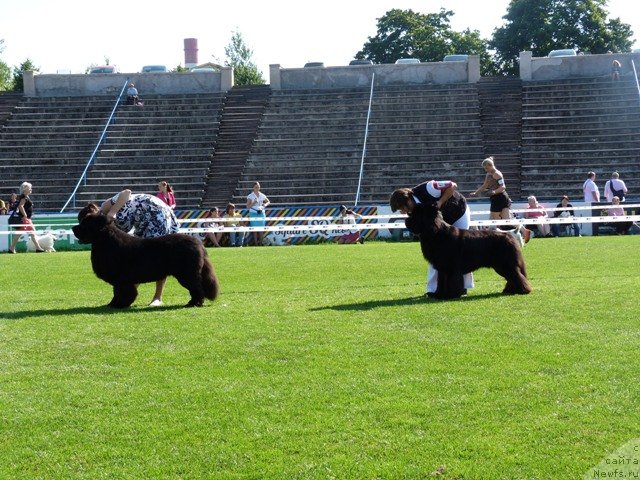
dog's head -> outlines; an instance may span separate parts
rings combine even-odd
[[[420,234],[442,221],[442,216],[436,204],[434,203],[422,203],[416,205],[405,220],[405,225],[409,231],[415,234]]]
[[[88,214],[84,216],[80,223],[72,228],[74,234],[78,239],[80,244],[86,244],[93,243],[99,236],[101,231],[103,231],[113,220],[108,219],[106,215],[99,213],[97,214]]]
[[[78,216],[78,221],[81,222],[87,215],[96,214],[100,213],[100,208],[97,204],[93,203],[89,203],[79,211]]]

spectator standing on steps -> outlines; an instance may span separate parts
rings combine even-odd
[[[610,180],[605,183],[604,192],[606,198],[609,203],[612,203],[613,197],[617,196],[619,198],[620,202],[624,202],[628,190],[624,181],[619,178],[619,172],[613,172]]]
[[[599,189],[595,183],[596,174],[592,171],[587,173],[587,178],[583,184],[584,201],[587,203],[596,203],[600,202],[600,194]]]
[[[617,60],[613,60],[612,65],[611,75],[613,80],[615,81],[620,80],[621,70],[621,63]]]

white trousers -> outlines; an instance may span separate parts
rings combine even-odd
[[[438,273],[436,269],[429,265],[427,275],[427,292],[435,293],[437,289]],[[452,225],[461,229],[467,230],[469,226],[471,215],[468,205],[465,213]],[[474,279],[472,273],[468,273],[463,276],[465,289],[469,289],[474,288]]]

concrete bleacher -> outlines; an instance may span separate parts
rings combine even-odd
[[[223,93],[201,94],[145,95],[143,107],[122,105],[118,107],[115,120],[107,129],[107,137],[97,153],[94,163],[88,173],[86,182],[77,193],[76,205],[82,206],[88,202],[104,199],[127,187],[135,192],[155,194],[159,180],[166,180],[172,185],[179,208],[197,208],[200,204],[204,193],[206,176],[214,150],[224,97]]]
[[[23,97],[22,93],[4,92],[0,92],[0,126],[2,126],[12,114],[15,108],[19,104]]]
[[[224,93],[197,94],[145,96],[145,105],[141,107],[118,105],[115,121],[108,127],[106,139],[99,149],[86,181],[78,191],[76,202],[68,207],[72,210],[92,201],[102,200],[125,188],[130,188],[136,192],[155,193],[159,179],[166,179],[173,185],[181,208],[194,208],[199,206],[204,191],[205,179],[217,133],[220,112]],[[22,181],[30,181],[34,186],[33,200],[38,211],[60,211],[79,179],[98,141],[114,105],[115,98],[111,96],[88,97],[24,98],[0,131],[0,195],[6,197],[12,191],[16,191]]]
[[[359,89],[288,91],[274,92],[258,133],[254,146],[235,193],[235,202],[243,202],[254,181],[260,181],[265,192],[272,202],[287,204],[328,204],[354,201],[357,189],[370,93],[368,88]],[[381,87],[374,91],[360,197],[360,202],[386,202],[393,189],[433,178],[455,178],[463,189],[476,187],[482,148],[477,90],[473,84],[437,85]]]
[[[215,145],[214,151],[206,177],[206,187],[201,206],[207,208],[215,207],[224,208],[231,198],[250,152],[272,90],[266,84],[258,86],[248,86],[234,87],[227,92],[222,110],[220,125]]]
[[[522,173],[523,196],[532,194],[542,198],[558,198],[565,194],[575,201],[583,199],[582,185],[588,171],[595,171],[602,195],[605,183],[613,171],[618,171],[633,195],[640,191],[640,144],[637,139],[640,128],[640,103],[635,82],[626,77],[619,81],[613,81],[608,78],[598,77],[553,81],[525,82],[523,90]]]
[[[504,174],[508,195],[515,200],[521,197],[521,142],[522,120],[522,83],[519,78],[485,77],[478,82],[478,91],[480,107],[480,119],[483,138],[483,157],[493,156],[497,168]],[[481,183],[482,179],[480,175],[477,180]]]
[[[74,97],[42,98],[24,97],[15,108],[0,130],[0,197],[7,198],[11,192],[17,192],[20,184],[24,181],[32,182],[34,190],[32,197],[37,211],[59,211],[81,174],[113,107],[114,97]]]
[[[588,170],[595,170],[602,193],[604,182],[617,169],[633,195],[640,191],[640,141],[640,104],[635,84],[628,76],[616,82],[604,77],[525,82],[506,78],[483,79],[478,83],[375,86],[359,202],[385,204],[392,190],[433,178],[454,180],[465,195],[483,183],[482,159],[491,154],[505,175],[509,194],[517,201],[531,194],[550,201],[567,193],[574,202],[582,198],[581,186]],[[369,87],[322,90],[275,90],[266,87],[233,88],[228,93],[143,95],[144,107],[118,105],[116,116],[71,210],[91,201],[100,201],[127,187],[137,192],[156,193],[157,181],[165,179],[174,186],[179,208],[223,207],[230,200],[243,207],[254,181],[260,181],[264,192],[275,205],[310,205],[354,203],[358,184],[370,91]],[[0,198],[5,198],[25,180],[34,184],[33,198],[37,211],[58,212],[77,183],[113,107],[115,96],[38,98],[13,95],[0,128]]]

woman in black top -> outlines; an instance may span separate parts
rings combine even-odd
[[[22,182],[20,189],[20,195],[18,199],[18,203],[12,211],[10,215],[9,224],[16,225],[15,230],[19,232],[30,232],[29,235],[36,248],[36,252],[40,253],[44,251],[39,244],[31,218],[33,213],[33,204],[29,196],[32,192],[32,185],[27,182]],[[16,253],[15,249],[18,242],[22,235],[22,233],[13,236],[9,253]]]
[[[560,210],[554,210],[554,218],[564,218],[575,217],[574,212],[572,204],[569,203],[569,199],[567,195],[564,195],[561,200],[561,202],[555,208]],[[581,236],[580,232],[580,228],[578,224],[573,223],[571,224],[563,224],[567,227],[573,228],[574,236],[578,237]],[[551,226],[552,233],[554,237],[558,237],[560,234],[560,228],[561,224],[554,223]]]

